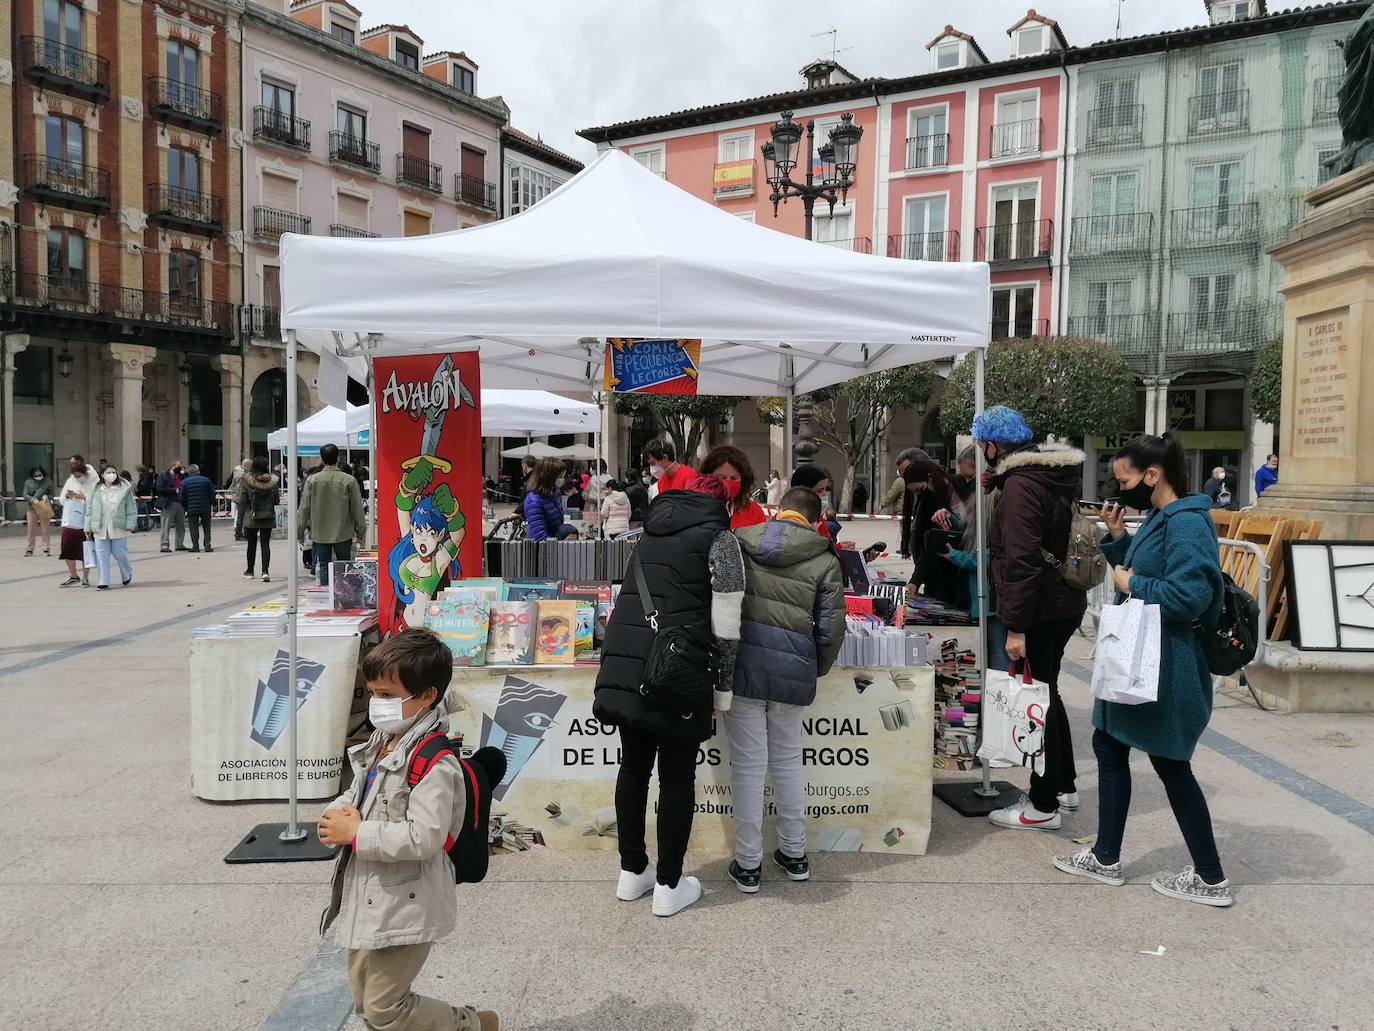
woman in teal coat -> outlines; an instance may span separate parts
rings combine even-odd
[[[1156,876],[1151,887],[1166,896],[1218,907],[1230,906],[1233,898],[1218,857],[1207,803],[1191,769],[1191,757],[1212,711],[1212,686],[1195,625],[1215,626],[1220,613],[1223,584],[1210,498],[1187,492],[1182,448],[1173,433],[1159,437],[1144,435],[1127,443],[1115,456],[1114,472],[1120,487],[1120,504],[1106,504],[1102,511],[1110,533],[1102,541],[1102,551],[1112,565],[1119,601],[1128,596],[1159,606],[1162,627],[1158,701],[1137,705],[1095,701],[1093,747],[1099,763],[1099,824],[1096,844],[1080,853],[1054,859],[1059,870],[1114,885],[1125,884],[1119,856],[1131,795],[1129,759],[1131,749],[1146,753],[1160,778],[1194,863],[1179,874]],[[1122,506],[1150,512],[1133,538],[1126,533]]]

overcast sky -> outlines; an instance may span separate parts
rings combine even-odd
[[[830,37],[810,37],[838,28],[839,61],[859,77],[908,75],[930,70],[926,44],[942,30],[952,8],[960,9],[955,28],[974,34],[991,61],[1010,57],[1007,29],[1027,12],[1028,0],[975,0],[959,5],[922,0],[791,0],[786,5],[755,0],[526,0],[449,3],[436,0],[354,0],[364,10],[364,27],[384,20],[407,24],[425,40],[426,51],[463,50],[480,65],[478,91],[486,96],[501,94],[511,108],[513,125],[585,161],[595,148],[575,135],[577,129],[796,88],[801,82],[798,70],[811,60],[830,53]],[[1061,0],[1034,0],[1040,13],[1058,20],[1071,46],[1113,38],[1120,5],[1123,35],[1129,36],[1200,24],[1207,20],[1202,0]],[[1277,2],[1275,8],[1310,5]]]

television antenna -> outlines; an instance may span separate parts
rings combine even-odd
[[[1117,16],[1115,38],[1120,39],[1122,34],[1122,14],[1125,0],[1117,0]]]
[[[855,48],[851,46],[843,48],[838,48],[838,29],[832,25],[827,30],[820,32],[811,34],[811,38],[818,38],[829,36],[831,40],[831,54],[830,61],[835,64],[838,53],[846,52]]]

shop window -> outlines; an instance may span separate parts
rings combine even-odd
[[[16,354],[14,362],[13,398],[16,403],[38,405],[53,405],[53,349],[49,346],[32,344]],[[27,469],[17,464],[16,469]]]
[[[1204,417],[1207,430],[1240,430],[1245,428],[1245,393],[1242,388],[1210,389],[1204,393]]]

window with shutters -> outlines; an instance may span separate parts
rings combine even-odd
[[[263,301],[265,308],[280,309],[280,267],[273,265],[264,265],[263,270]]]
[[[367,199],[344,193],[338,193],[338,218],[339,224],[351,228],[365,231],[369,229],[369,204]]]
[[[404,214],[404,235],[407,237],[429,235],[431,220],[429,215],[422,213],[406,210]]]
[[[263,199],[265,206],[283,212],[296,212],[298,205],[298,186],[294,179],[274,173],[264,172],[262,177],[263,189]]]
[[[666,177],[665,149],[663,144],[651,147],[640,148],[631,152],[632,158],[648,170],[662,177]]]
[[[430,152],[430,134],[428,130],[408,123],[403,123],[402,130],[403,153],[407,156],[424,161],[428,161]]]

